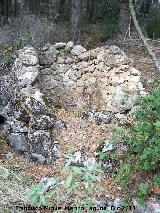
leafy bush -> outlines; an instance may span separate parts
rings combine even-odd
[[[138,195],[138,202],[143,205],[145,203],[145,199],[148,194],[148,184],[144,183],[141,183],[139,188]]]
[[[153,175],[147,175],[153,181],[152,177],[158,173],[159,166],[160,160],[160,90],[156,89],[149,95],[147,95],[138,99],[138,104],[140,107],[135,116],[135,120],[133,125],[129,126],[123,130],[121,127],[121,131],[118,137],[114,137],[114,140],[121,141],[127,145],[128,145],[128,153],[123,163],[120,167],[119,171],[117,175],[117,180],[123,188],[127,189],[130,194],[131,192],[129,189],[129,183],[131,184],[133,180],[137,182],[137,187],[139,184],[139,179],[136,180],[136,175],[138,174],[144,178],[145,174],[151,173]],[[144,203],[144,200],[147,194],[148,186],[145,182],[144,184],[139,186],[138,197],[141,204]],[[160,182],[159,181],[158,177],[155,182],[156,183]]]
[[[57,205],[60,200],[60,183],[59,179],[54,178],[52,181],[53,186],[51,191],[46,191],[46,187],[45,187],[44,183],[33,184],[28,192],[28,197],[31,202],[34,206],[39,207],[43,205],[44,206],[50,206]]]
[[[46,199],[45,193],[43,192],[45,192],[45,188],[43,184],[39,183],[40,184],[33,184],[28,194],[28,196],[32,202],[36,207],[40,207],[41,205],[45,205],[44,206],[48,204],[47,200]]]
[[[131,167],[132,169],[131,164],[125,164],[121,166],[119,170],[119,172],[116,178],[116,180],[121,184],[121,188],[122,186],[125,190],[128,186],[129,188],[128,184],[131,178]]]
[[[42,183],[37,184],[33,184],[29,191],[28,195],[29,199],[33,205],[39,207],[44,205],[51,206],[61,204],[64,197],[65,197],[65,201],[67,202],[68,198],[73,198],[75,202],[76,205],[85,206],[87,207],[92,206],[93,202],[93,198],[89,196],[88,197],[87,199],[84,199],[82,194],[81,193],[81,188],[83,184],[85,186],[84,187],[88,193],[89,194],[94,195],[94,193],[98,194],[100,192],[100,188],[96,188],[96,182],[100,180],[102,171],[99,169],[97,164],[95,160],[91,159],[85,162],[83,167],[79,167],[73,166],[71,164],[73,157],[72,155],[69,155],[69,158],[62,171],[63,174],[67,175],[65,179],[66,180],[59,180],[54,179],[53,182],[53,187],[49,190],[45,191],[45,185]]]
[[[136,166],[139,170],[140,169],[148,171],[153,171],[157,169],[158,169],[160,160],[160,90],[156,90],[158,91],[154,91],[151,95],[144,96],[146,97],[141,98],[139,103],[141,107],[141,109],[137,112],[136,117],[136,124],[131,130],[131,134],[132,136],[128,143],[130,147],[131,152],[137,154],[138,160]]]
[[[2,60],[4,65],[7,67],[11,67],[11,66],[13,62],[13,56],[16,52],[16,51],[21,49],[24,48],[27,43],[29,39],[28,37],[24,35],[25,36],[20,37],[13,45],[14,46],[8,47],[6,47],[4,53],[4,59]]]

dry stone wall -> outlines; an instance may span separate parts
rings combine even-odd
[[[0,114],[6,118],[8,126],[8,144],[18,152],[22,153],[33,160],[37,162],[42,164],[47,163],[53,163],[59,154],[58,150],[54,142],[54,137],[52,133],[52,128],[54,127],[55,119],[54,113],[52,109],[48,107],[43,99],[43,95],[38,87],[34,83],[39,73],[39,63],[38,56],[33,47],[26,47],[18,52],[12,70],[12,75],[14,72],[14,78],[12,82],[12,88],[10,84],[7,86],[13,89],[12,97],[8,102],[4,102],[4,106]],[[2,99],[5,99],[4,95]],[[4,87],[4,91],[6,90]]]
[[[143,95],[145,92],[140,79],[140,72],[132,67],[130,59],[117,46],[105,46],[88,51],[80,45],[74,46],[72,41],[66,43],[57,43],[53,45],[47,44],[37,53],[33,47],[26,47],[17,52],[17,56],[13,64],[12,73],[8,78],[15,77],[11,79],[10,84],[6,82],[2,83],[4,87],[1,87],[2,106],[0,110],[0,114],[4,116],[8,122],[8,143],[17,151],[23,153],[36,161],[40,163],[54,163],[56,159],[60,156],[60,151],[54,137],[52,129],[56,126],[55,107],[59,104],[64,105],[71,108],[76,107],[80,112],[81,118],[94,119],[99,123],[102,122],[106,124],[111,123],[113,116],[121,120],[122,116],[134,108],[137,91]],[[1,82],[7,78],[7,76],[2,76]],[[8,95],[9,89],[13,91]],[[82,112],[84,109],[90,112]]]
[[[107,111],[116,112],[123,112],[130,109],[134,104],[135,95],[138,89],[142,95],[145,92],[142,84],[140,81],[141,73],[132,66],[132,62],[118,46],[105,46],[88,51],[80,45],[74,46],[72,42],[68,42],[67,44],[63,43],[58,43],[54,45],[46,45],[40,53],[40,70],[41,74],[39,80],[43,93],[53,96],[56,95],[62,98],[63,96],[67,99],[68,97],[73,98],[74,105],[78,108],[83,108],[88,105],[95,110],[99,108]]]

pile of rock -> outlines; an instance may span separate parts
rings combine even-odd
[[[92,111],[86,114],[88,120],[95,120],[98,124],[103,123],[107,124],[111,122],[113,114],[118,116],[125,112],[132,109],[135,103],[136,94],[138,90],[143,95],[144,89],[140,81],[140,72],[135,69],[131,66],[131,61],[118,47],[114,46],[110,47],[106,46],[88,51],[80,45],[74,46],[72,41],[66,43],[57,43],[53,45],[49,44],[42,48],[38,54],[33,47],[26,47],[18,51],[12,70],[13,79],[8,85],[6,80],[7,76],[3,77],[6,82],[2,88],[2,105],[1,114],[6,117],[9,124],[8,130],[9,134],[9,144],[16,150],[27,154],[41,163],[47,162],[52,164],[59,155],[59,151],[53,139],[52,130],[56,124],[54,114],[53,108],[55,97],[59,97],[71,107],[74,106],[77,108],[89,107]],[[105,111],[96,111],[100,106]],[[13,92],[8,92],[9,87]]]
[[[46,104],[43,94],[40,91],[35,84],[36,79],[39,73],[39,61],[36,53],[34,49],[29,47],[19,51],[16,59],[13,66],[12,71],[15,74],[14,89],[15,87],[14,96],[3,108],[1,114],[6,118],[9,125],[8,131],[9,135],[9,145],[19,152],[27,154],[31,158],[40,163],[53,163],[58,155],[57,148],[54,142],[52,134],[52,129],[54,125],[55,121],[53,110]]]
[[[41,75],[39,79],[41,87],[43,92],[51,96],[55,94],[55,93],[61,97],[66,96],[74,97],[74,103],[78,108],[82,108],[88,105],[94,110],[100,106],[107,111],[116,112],[123,112],[132,108],[134,104],[136,92],[139,90],[142,95],[144,93],[144,89],[140,80],[140,72],[131,66],[131,61],[117,46],[105,46],[88,51],[80,45],[74,46],[72,42],[68,42],[67,44],[63,43],[58,43],[54,45],[46,45],[40,52]]]

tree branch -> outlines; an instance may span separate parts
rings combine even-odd
[[[136,14],[134,9],[133,0],[129,0],[129,6],[132,18],[136,29],[140,37],[144,44],[145,48],[146,48],[148,53],[153,61],[157,70],[160,72],[160,61],[159,63],[155,56],[155,54],[152,50],[145,37],[142,32],[142,31],[139,26],[138,22],[136,18]]]

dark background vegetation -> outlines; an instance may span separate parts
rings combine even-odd
[[[125,34],[128,28],[133,23],[130,23],[130,16],[128,6],[128,0],[85,0],[81,1],[63,0],[0,0],[0,46],[4,46],[12,44],[19,41],[21,39],[27,41],[36,46],[43,45],[47,42],[52,43],[56,41],[73,40],[73,36],[81,36],[79,35],[73,35],[77,29],[82,29],[82,38],[86,35],[91,35],[102,40],[106,40],[119,33]],[[135,0],[135,7],[139,20],[147,34],[151,38],[160,38],[160,7],[157,0]],[[74,20],[77,21],[76,27],[74,30]],[[80,2],[79,5],[75,2]]]

